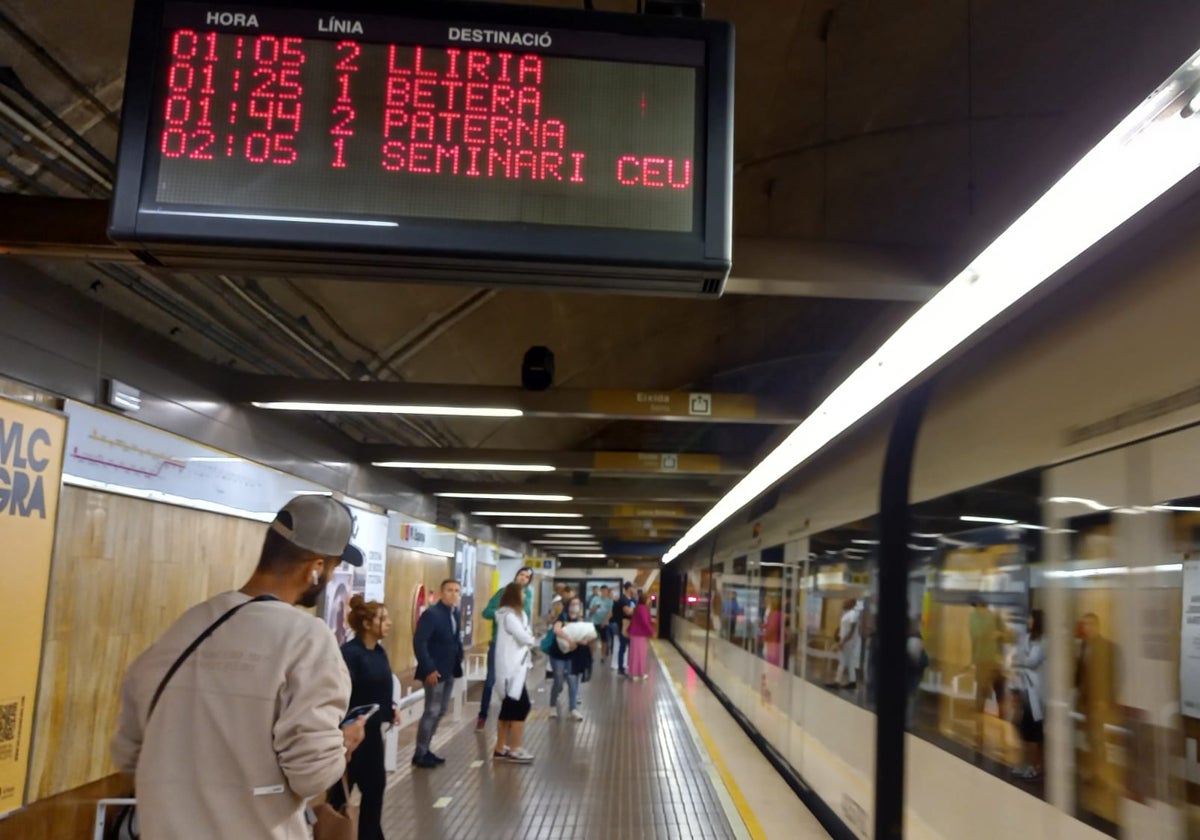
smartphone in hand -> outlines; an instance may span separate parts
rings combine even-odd
[[[361,716],[369,718],[379,710],[380,705],[376,703],[356,707],[349,710],[344,719],[338,726],[343,727],[355,722]]]

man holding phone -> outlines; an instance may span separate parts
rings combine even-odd
[[[414,637],[414,650],[417,660],[416,678],[424,683],[424,711],[418,727],[416,746],[412,764],[421,768],[431,768],[444,764],[444,759],[431,752],[431,744],[437,728],[448,707],[452,694],[455,679],[462,676],[463,647],[461,639],[461,623],[458,608],[461,597],[461,585],[457,580],[447,579],[441,584],[439,600],[420,616]]]
[[[333,634],[321,620],[293,606],[312,607],[340,562],[362,565],[362,552],[349,544],[353,522],[349,509],[329,496],[299,496],[282,508],[268,529],[255,573],[240,590],[223,593],[190,609],[128,668],[122,688],[120,717],[111,750],[119,771],[135,776],[139,826],[145,840],[209,840],[213,838],[255,838],[291,840],[310,836],[305,817],[306,800],[323,792],[344,774],[349,754],[364,739],[364,717],[344,722],[352,684]]]

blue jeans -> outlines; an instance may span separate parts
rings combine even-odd
[[[554,680],[551,692],[550,703],[551,707],[557,707],[558,700],[564,680],[568,683],[570,710],[575,710],[577,705],[578,690],[580,678],[578,674],[572,673],[571,662],[565,659],[551,658],[551,662],[554,676]]]
[[[483,689],[478,717],[481,720],[486,720],[489,713],[492,693],[495,683],[495,639],[489,645],[487,656],[487,674],[485,684]]]
[[[625,673],[626,669],[627,656],[629,645],[629,637],[623,634],[619,625],[613,629],[617,634],[619,641],[618,668],[620,673]]]

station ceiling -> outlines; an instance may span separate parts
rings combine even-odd
[[[227,370],[233,391],[251,395],[261,374],[314,391],[376,381],[399,395],[433,385],[449,400],[482,387],[518,390],[522,355],[533,344],[554,350],[555,387],[521,418],[448,418],[329,415],[365,461],[548,461],[555,473],[417,470],[427,489],[495,489],[536,493],[572,490],[578,504],[558,503],[560,510],[582,512],[606,540],[665,545],[933,290],[1034,199],[1118,119],[1200,45],[1200,5],[1191,0],[1061,0],[1052,4],[995,0],[708,0],[706,16],[733,21],[737,31],[734,278],[741,278],[719,301],[239,275],[155,276],[129,260],[33,253],[19,257],[50,278],[100,300],[110,311],[170,338],[180,350]],[[132,1],[110,0],[99,15],[87,0],[0,0],[0,216],[19,214],[38,197],[104,200],[113,175],[72,143],[48,143],[54,115],[109,161],[115,156]],[[638,394],[715,393],[754,397],[753,414],[677,423],[639,416]],[[636,0],[596,0],[597,9],[634,12]]]

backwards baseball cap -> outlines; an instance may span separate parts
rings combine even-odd
[[[349,508],[329,495],[303,495],[293,498],[278,513],[270,528],[298,547],[322,555],[340,558],[342,562],[355,566],[363,565],[363,553],[349,542],[353,534],[354,520]]]

